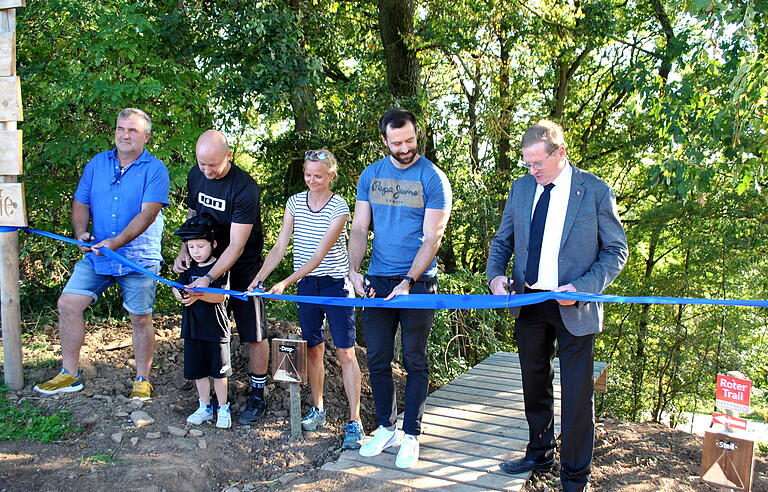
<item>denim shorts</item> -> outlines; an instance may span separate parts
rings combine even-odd
[[[136,315],[144,315],[152,313],[155,298],[156,280],[141,273],[132,271],[127,274],[119,276],[101,275],[96,273],[88,259],[84,258],[75,265],[72,275],[64,288],[63,293],[89,296],[93,299],[92,303],[96,302],[103,292],[115,283],[119,284],[123,298],[123,307],[130,313]],[[160,270],[160,263],[144,267],[157,274]]]
[[[312,347],[324,342],[323,323],[324,318],[327,318],[334,344],[338,348],[347,348],[354,347],[356,340],[354,307],[348,306],[332,306],[316,304],[298,303],[298,316],[302,332],[303,339],[307,341],[308,347]],[[350,297],[352,289],[346,278],[339,279],[328,276],[307,276],[298,281],[297,295],[312,296],[339,297]]]

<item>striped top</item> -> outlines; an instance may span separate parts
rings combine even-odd
[[[335,193],[320,211],[314,212],[308,206],[308,191],[291,196],[288,200],[286,209],[294,218],[293,238],[294,272],[308,262],[317,249],[322,238],[328,230],[332,221],[340,216],[350,214],[348,205],[344,199]],[[309,275],[314,276],[328,276],[336,278],[343,278],[347,276],[349,269],[349,261],[346,246],[346,226],[337,241],[333,245],[322,261]]]

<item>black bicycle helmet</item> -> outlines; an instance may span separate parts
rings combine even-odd
[[[205,239],[212,243],[214,242],[217,224],[214,218],[208,214],[201,215],[192,217],[186,220],[184,224],[179,229],[174,232],[182,241],[187,241],[193,239]]]

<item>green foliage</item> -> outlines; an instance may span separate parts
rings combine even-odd
[[[14,440],[25,439],[47,443],[64,440],[80,430],[72,424],[71,413],[64,411],[47,415],[28,401],[17,404],[13,403],[4,396],[0,396],[0,440]],[[4,395],[8,390],[0,384],[0,395]]]
[[[564,124],[571,162],[605,179],[615,190],[631,248],[629,264],[608,292],[616,294],[768,299],[768,209],[764,197],[768,119],[768,29],[765,3],[657,2],[651,7],[604,0],[570,3],[506,3],[493,0],[429,0],[420,4],[405,44],[417,54],[422,73],[418,97],[407,104],[419,111],[422,152],[444,169],[454,189],[453,214],[439,253],[442,293],[485,293],[484,264],[511,181],[526,172],[516,167],[518,135],[533,121],[546,116]],[[306,149],[327,146],[339,157],[339,176],[333,188],[352,205],[357,178],[366,165],[383,155],[376,126],[379,115],[396,101],[387,91],[387,76],[376,2],[243,2],[232,0],[175,2],[104,0],[88,2],[32,2],[18,13],[18,61],[25,101],[25,185],[36,194],[27,211],[33,226],[68,234],[70,201],[83,166],[94,153],[111,147],[113,116],[125,105],[145,108],[156,120],[151,151],[168,163],[173,185],[163,246],[166,262],[171,264],[179,245],[170,232],[184,220],[184,182],[199,132],[213,124],[226,130],[235,149],[235,161],[260,182],[267,248],[276,240],[287,196],[303,189],[300,157]],[[610,387],[597,408],[622,417],[660,419],[711,402],[715,373],[741,369],[760,388],[768,388],[766,315],[760,310],[740,308],[608,305],[604,332],[596,340],[596,358],[610,363]],[[509,314],[498,311],[438,311],[428,351],[434,379],[447,381],[494,351],[514,349]],[[22,308],[27,319],[55,319],[55,300],[79,254],[74,248],[22,234]],[[115,288],[88,312],[90,317],[125,316]],[[179,312],[168,288],[160,286],[157,312]],[[294,318],[293,305],[271,301],[270,316]],[[287,258],[267,283],[283,277],[292,268]]]
[[[759,453],[760,453],[764,456],[768,455],[768,443],[761,442],[757,442],[757,449]]]
[[[175,8],[143,2],[72,2],[53,0],[49,2],[34,2],[19,11],[18,46],[18,72],[24,82],[25,123],[21,126],[24,132],[25,165],[24,182],[28,190],[34,190],[35,200],[28,210],[29,222],[33,227],[71,235],[69,221],[70,203],[83,167],[93,155],[113,146],[114,121],[118,112],[125,107],[138,107],[147,111],[153,119],[153,136],[148,150],[167,164],[174,187],[183,187],[187,169],[192,162],[193,143],[201,130],[210,124],[210,112],[206,95],[211,84],[198,68],[189,41],[194,35],[188,18]],[[51,305],[58,295],[72,266],[81,256],[75,247],[22,234],[20,248],[21,268],[27,294],[24,298],[28,306]],[[106,306],[105,313],[117,310],[117,306]]]
[[[100,465],[107,464],[114,464],[120,461],[112,455],[104,453],[96,453],[92,455],[85,457],[80,460],[80,464],[84,466]]]
[[[438,384],[444,384],[451,380],[497,351],[513,349],[512,320],[506,310],[442,310],[436,311],[427,349],[433,381]],[[439,276],[439,291],[457,294],[476,293],[485,288],[485,277],[481,274],[476,274],[466,271],[460,271],[453,274],[444,274]]]

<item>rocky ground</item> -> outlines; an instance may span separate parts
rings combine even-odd
[[[225,490],[230,492],[252,490],[403,490],[399,487],[319,469],[324,463],[335,460],[340,453],[341,427],[346,421],[346,401],[338,363],[332,350],[326,351],[326,407],[338,411],[329,415],[329,426],[300,440],[291,440],[288,415],[290,404],[287,384],[269,383],[269,414],[260,425],[222,430],[209,425],[185,426],[186,416],[196,408],[197,398],[191,383],[183,379],[181,342],[178,338],[179,317],[158,317],[153,401],[145,403],[130,401],[126,397],[131,388],[130,331],[123,323],[103,324],[89,329],[83,356],[86,386],[82,392],[45,399],[34,394],[31,386],[56,374],[60,350],[53,327],[40,330],[25,339],[24,361],[32,367],[26,374],[27,388],[5,396],[17,401],[25,400],[52,411],[69,410],[81,431],[66,441],[50,444],[26,441],[0,442],[0,491],[100,491],[125,490],[159,491]],[[593,481],[593,491],[716,490],[698,482],[702,438],[656,424],[635,424],[604,418],[598,424]],[[243,349],[233,337],[234,377],[230,386],[234,414],[244,405],[247,390]],[[363,375],[362,418],[369,432],[374,420],[363,350],[357,349]],[[757,459],[753,491],[768,491],[768,463],[763,455]],[[558,488],[556,473],[536,475],[526,489],[541,492]],[[298,328],[286,322],[270,320],[270,338],[299,332]],[[308,387],[302,389],[305,410],[309,403]],[[402,379],[404,373],[396,371],[397,378]]]

